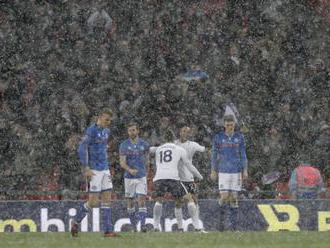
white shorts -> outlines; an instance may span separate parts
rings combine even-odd
[[[96,175],[92,176],[90,183],[89,181],[90,188],[89,186],[89,192],[95,192],[95,193],[104,191],[108,191],[113,189],[112,178],[109,170],[98,171],[96,170],[92,170],[92,172]]]
[[[242,187],[242,177],[241,173],[219,173],[218,175],[218,179],[219,191],[241,191]]]
[[[147,193],[147,182],[146,177],[141,177],[143,178],[126,178],[124,179],[125,187],[125,197],[130,198],[132,198],[136,196],[137,195],[146,195]]]

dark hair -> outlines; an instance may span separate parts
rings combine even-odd
[[[173,142],[175,138],[174,132],[170,129],[167,129],[164,134],[164,138],[165,142]]]
[[[100,115],[106,114],[112,117],[113,115],[113,111],[109,108],[104,108],[100,109],[97,113],[97,116],[102,116]]]
[[[224,118],[224,122],[225,122],[228,121],[226,122],[235,121],[235,119],[233,115],[225,115]]]
[[[126,125],[126,127],[127,129],[133,126],[137,127],[138,130],[139,128],[139,126],[137,122],[132,121],[130,122]]]

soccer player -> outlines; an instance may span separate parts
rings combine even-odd
[[[110,206],[111,196],[111,192],[113,187],[111,175],[109,170],[108,149],[108,145],[110,133],[110,129],[107,127],[111,124],[112,111],[109,109],[103,109],[98,113],[96,123],[91,124],[87,129],[85,134],[79,146],[78,152],[80,161],[83,167],[84,175],[89,182],[90,188],[88,201],[80,208],[71,224],[71,233],[73,237],[77,237],[78,233],[79,225],[82,220],[91,209],[100,205],[102,222],[103,222],[104,234],[105,237],[113,237],[118,236],[113,229],[114,228],[111,219],[111,210]],[[99,198],[101,198],[101,202],[100,204]]]
[[[190,162],[187,157],[186,151],[181,147],[173,143],[174,141],[174,135],[172,131],[168,130],[165,133],[164,138],[166,143],[158,147],[149,148],[151,152],[155,152],[156,172],[153,179],[154,185],[154,191],[155,203],[153,211],[154,225],[154,230],[159,232],[160,220],[162,213],[162,201],[166,193],[170,193],[177,201],[181,201],[185,200],[188,201],[188,211],[192,219],[198,218],[196,204],[184,185],[180,180],[179,173],[179,163],[181,159],[190,172],[196,177],[201,180],[203,177],[198,171]]]
[[[183,183],[187,190],[191,195],[196,205],[197,209],[197,218],[192,220],[196,231],[202,231],[199,225],[199,208],[197,194],[197,189],[196,184],[194,181],[194,176],[183,163],[181,160],[179,163],[179,173],[180,181]],[[180,135],[179,139],[175,141],[175,145],[176,144],[185,149],[189,163],[193,164],[192,163],[193,157],[196,152],[205,152],[205,147],[198,144],[198,143],[188,140],[191,134],[191,128],[188,126],[183,126],[180,130]],[[178,230],[182,232],[183,230],[182,201],[176,201],[175,212],[175,216],[177,220]]]
[[[219,204],[223,212],[229,209],[231,220],[231,228],[235,231],[237,222],[238,194],[242,187],[242,179],[246,179],[248,177],[246,149],[244,136],[242,133],[235,131],[235,120],[233,115],[224,116],[224,132],[217,133],[213,140],[211,156],[211,164],[212,168],[211,173],[211,179],[215,181],[218,175],[219,199]]]
[[[147,231],[145,224],[145,221],[147,213],[146,205],[145,205],[147,190],[147,184],[146,175],[149,169],[149,143],[140,138],[139,137],[139,128],[137,123],[128,123],[127,130],[129,138],[122,142],[120,146],[119,152],[120,156],[120,163],[121,167],[125,170],[124,178],[125,188],[125,196],[127,199],[127,209],[131,223],[136,231],[136,226],[139,220],[140,221],[142,233]],[[136,214],[134,199],[137,196],[138,206],[138,211]]]

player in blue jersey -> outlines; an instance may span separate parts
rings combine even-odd
[[[120,146],[119,152],[120,156],[120,163],[121,167],[125,170],[124,178],[125,188],[125,196],[127,199],[127,209],[131,223],[136,231],[136,225],[140,220],[141,228],[142,233],[147,231],[145,224],[145,221],[147,213],[146,205],[145,204],[147,192],[147,180],[146,178],[149,167],[149,157],[148,153],[150,144],[139,137],[139,128],[137,124],[133,122],[128,124],[127,129],[128,134],[129,138],[122,142]],[[135,204],[134,199],[137,198],[138,206],[138,211],[136,214]]]
[[[224,124],[225,130],[215,135],[212,146],[211,163],[212,168],[211,173],[211,179],[215,181],[218,176],[218,185],[220,193],[219,196],[219,204],[222,209],[226,209],[229,208],[232,216],[232,228],[235,229],[237,220],[238,197],[238,193],[242,188],[242,180],[244,180],[248,177],[246,149],[244,135],[240,132],[235,131],[235,121],[234,116],[230,115],[224,116]]]
[[[111,219],[111,210],[110,206],[111,196],[111,192],[113,187],[112,180],[109,169],[108,150],[108,146],[110,134],[110,129],[108,128],[111,122],[112,115],[112,111],[108,109],[103,109],[98,113],[96,123],[91,124],[87,129],[83,138],[79,146],[79,158],[83,168],[83,174],[89,182],[89,197],[87,202],[80,208],[71,224],[71,233],[74,237],[78,236],[79,224],[86,215],[92,208],[100,206],[102,222],[103,222],[104,236],[107,237],[113,237],[118,235],[113,230],[114,228]]]

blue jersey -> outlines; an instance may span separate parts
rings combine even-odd
[[[110,130],[107,128],[102,128],[96,125],[97,124],[93,124],[87,128],[85,135],[82,140],[79,146],[79,150],[78,150],[80,162],[81,162],[83,166],[89,166],[91,169],[99,171],[109,169],[108,150],[108,143],[110,134]]]
[[[238,173],[243,171],[243,169],[247,167],[247,161],[245,143],[244,135],[239,132],[234,132],[232,136],[228,136],[225,132],[220,132],[213,138],[212,153],[211,164],[213,169],[218,172],[225,173]]]
[[[141,178],[146,176],[145,159],[145,154],[149,149],[150,146],[148,142],[147,142],[142,139],[138,138],[138,140],[136,144],[132,143],[131,139],[128,139],[122,142],[120,146],[119,152],[120,156],[125,156],[126,158],[126,162],[127,164],[130,168],[138,170],[137,174],[134,176],[129,173],[126,170],[124,177],[127,178]]]

